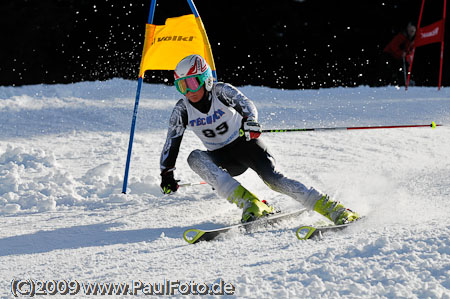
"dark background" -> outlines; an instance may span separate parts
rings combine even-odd
[[[312,88],[367,85],[374,86],[396,83],[380,77],[379,58],[383,48],[395,34],[404,28],[409,21],[417,24],[422,0],[368,1],[283,0],[271,1],[241,0],[218,1],[210,0],[197,0],[195,3],[205,26],[213,51],[219,80],[238,85],[260,85],[278,88]],[[107,79],[118,77],[129,79],[137,79],[144,35],[151,0],[116,1],[108,0],[2,0],[0,6],[0,25],[1,35],[0,58],[0,85],[17,85],[47,83],[65,83]],[[440,43],[417,48],[412,73],[417,85],[438,86]],[[153,24],[163,24],[166,18],[191,13],[186,0],[158,0]],[[443,0],[427,0],[421,25],[428,25],[442,18]],[[172,73],[165,71],[147,71],[145,82],[172,84]],[[449,27],[447,23],[443,81],[444,86],[450,85]]]

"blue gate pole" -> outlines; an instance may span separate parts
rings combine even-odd
[[[188,3],[190,7],[192,12],[196,18],[199,17],[199,14],[197,9],[193,1],[194,0],[187,0]],[[212,70],[213,77],[217,80],[217,75],[216,70]]]
[[[195,17],[198,17],[199,15],[195,5],[192,0],[187,0],[188,3],[191,9],[191,10]]]
[[[132,121],[130,133],[129,141],[125,171],[122,192],[124,194],[126,194],[128,181],[129,171],[131,159],[132,149],[133,142],[136,122],[139,103],[144,74],[138,78],[138,83],[137,88],[134,108]],[[147,24],[152,24],[153,22],[154,15],[156,3],[156,0],[152,0],[151,2],[149,15]]]

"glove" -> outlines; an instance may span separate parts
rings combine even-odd
[[[178,182],[180,181],[174,179],[174,174],[172,170],[168,170],[170,171],[163,171],[161,174],[162,180],[160,185],[162,193],[164,194],[168,194],[173,193],[177,191],[179,187]]]
[[[243,121],[242,129],[240,131],[240,136],[245,136],[246,140],[249,141],[252,139],[256,139],[257,138],[261,135],[262,131],[260,124],[254,120],[250,119]]]

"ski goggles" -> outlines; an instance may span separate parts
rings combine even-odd
[[[204,84],[207,79],[212,75],[211,71],[209,70],[199,75],[195,75],[178,79],[174,82],[175,86],[178,91],[179,92],[184,95],[189,91],[193,92],[197,92]]]

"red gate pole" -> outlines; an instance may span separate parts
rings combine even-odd
[[[409,85],[411,73],[413,62],[415,51],[416,48],[414,44],[411,56],[411,61],[409,66],[407,82],[405,84],[405,90],[407,90]],[[418,32],[420,27],[423,11],[425,0],[423,0],[422,3],[419,17],[418,22],[417,29],[416,27],[416,32]]]

